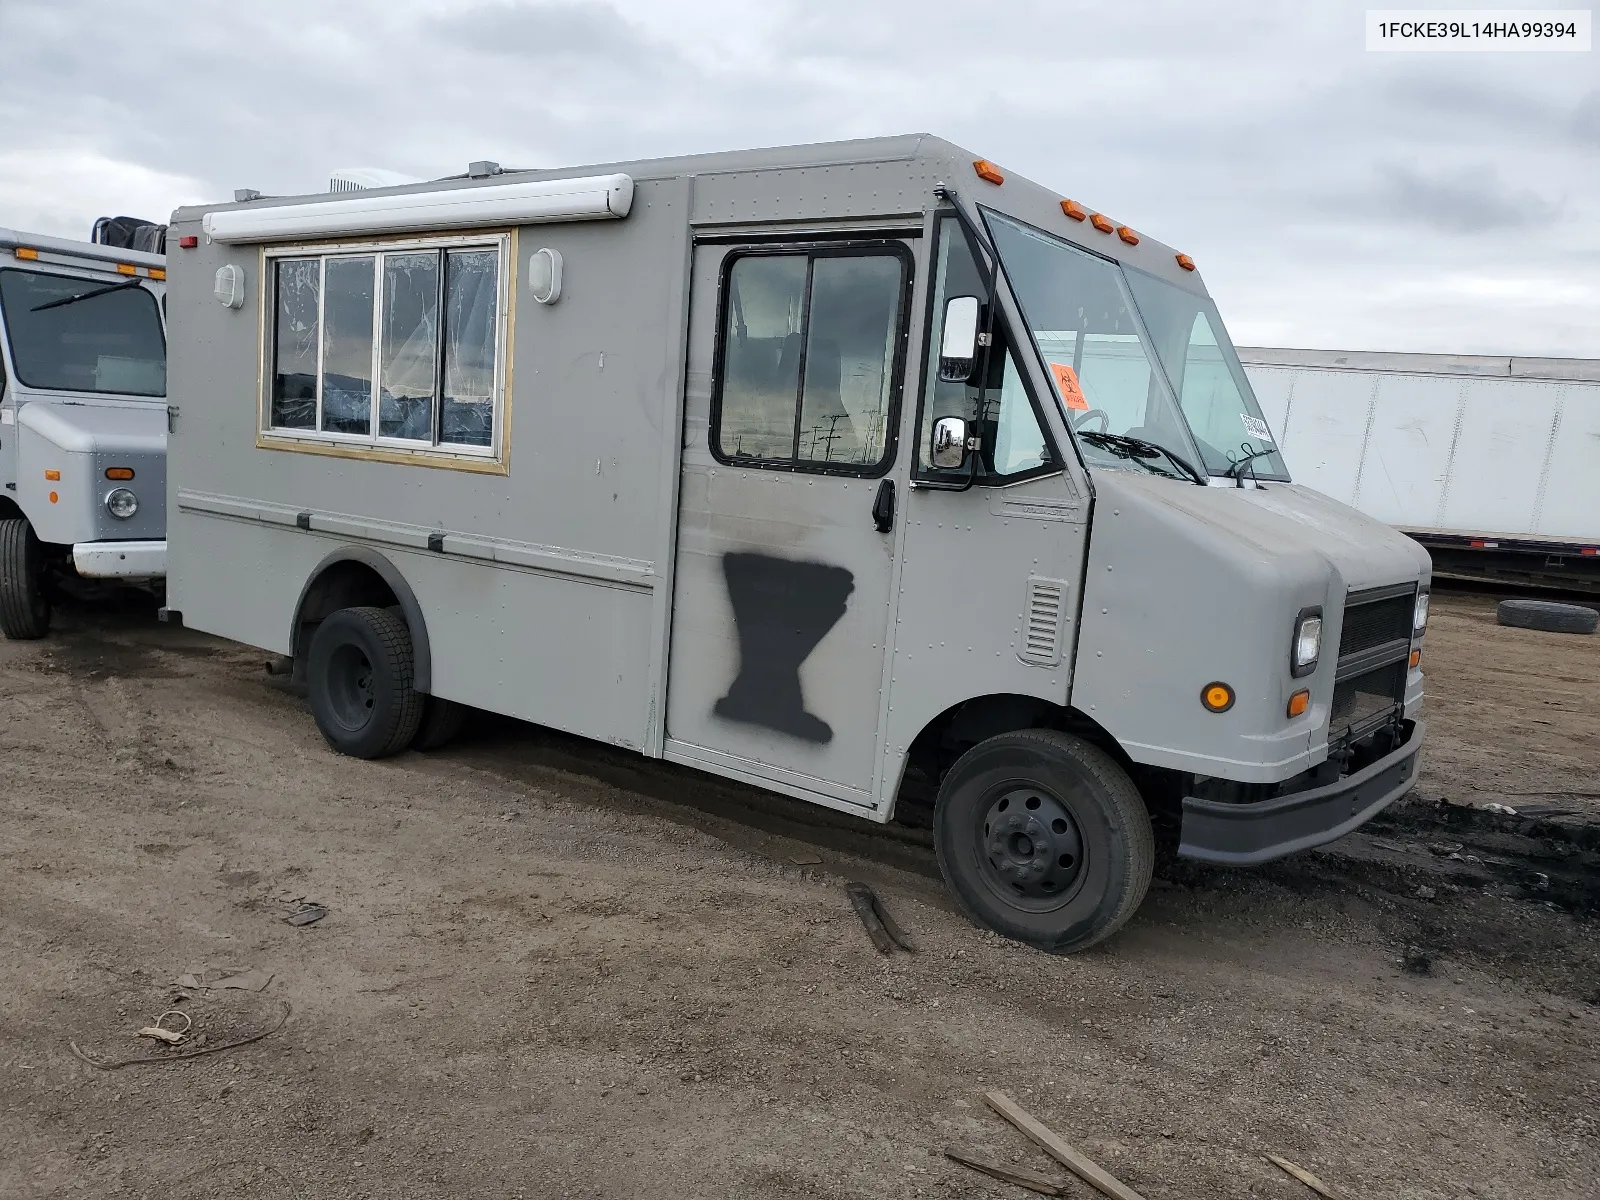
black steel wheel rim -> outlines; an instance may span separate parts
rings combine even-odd
[[[364,652],[356,645],[346,644],[338,647],[330,656],[327,694],[332,716],[344,728],[353,732],[363,729],[372,721],[376,696],[373,667]]]
[[[975,832],[978,866],[986,884],[1009,905],[1035,912],[1051,911],[1065,905],[1075,893],[1084,875],[1085,854],[1083,834],[1068,805],[1050,790],[1028,782],[1010,781],[993,787],[978,807],[979,819]]]

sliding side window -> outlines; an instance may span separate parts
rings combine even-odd
[[[445,246],[409,245],[372,253],[305,255],[285,252],[272,263],[273,313],[268,429],[299,438],[468,454],[494,452],[498,446],[501,396],[505,374],[503,281],[506,251],[503,238],[493,245]]]
[[[891,462],[910,279],[909,256],[902,246],[882,245],[730,254],[725,276],[719,368],[713,407],[711,442],[716,457],[725,463],[850,474],[881,474]]]

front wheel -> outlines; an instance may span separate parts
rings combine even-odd
[[[1078,737],[1053,730],[1033,729],[998,735],[973,747],[956,762],[941,785],[935,812],[935,844],[943,877],[968,915],[979,924],[1052,953],[1083,950],[1116,932],[1134,913],[1149,887],[1154,861],[1154,840],[1147,808],[1129,776],[1107,753]]]
[[[45,551],[27,519],[0,519],[0,633],[10,640],[42,639],[49,631],[52,608],[45,581]]]
[[[415,689],[412,640],[406,622],[391,610],[374,607],[357,607],[338,610],[321,622],[311,640],[307,668],[307,692],[316,722],[328,745],[341,753],[366,760],[397,754],[412,743],[421,721],[425,697]]]

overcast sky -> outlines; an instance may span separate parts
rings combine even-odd
[[[1336,0],[1195,3],[1191,0],[527,0],[0,0],[0,225],[82,237],[97,214],[128,213],[162,219],[179,203],[230,198],[236,186],[283,194],[323,190],[331,167],[382,166],[428,178],[461,171],[472,158],[543,167],[919,131],[941,135],[1194,255],[1241,345],[1600,356],[1600,49],[1586,54],[1375,54],[1364,51],[1363,5]]]

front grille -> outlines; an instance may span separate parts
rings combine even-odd
[[[1403,702],[1407,662],[1403,659],[1338,682],[1335,687],[1330,722],[1330,740],[1357,739],[1387,720],[1391,712]]]
[[[1353,593],[1347,601],[1340,638],[1339,653],[1340,660],[1392,642],[1411,639],[1416,590],[1413,585],[1401,590],[1386,588],[1380,594],[1364,599],[1362,593]]]

